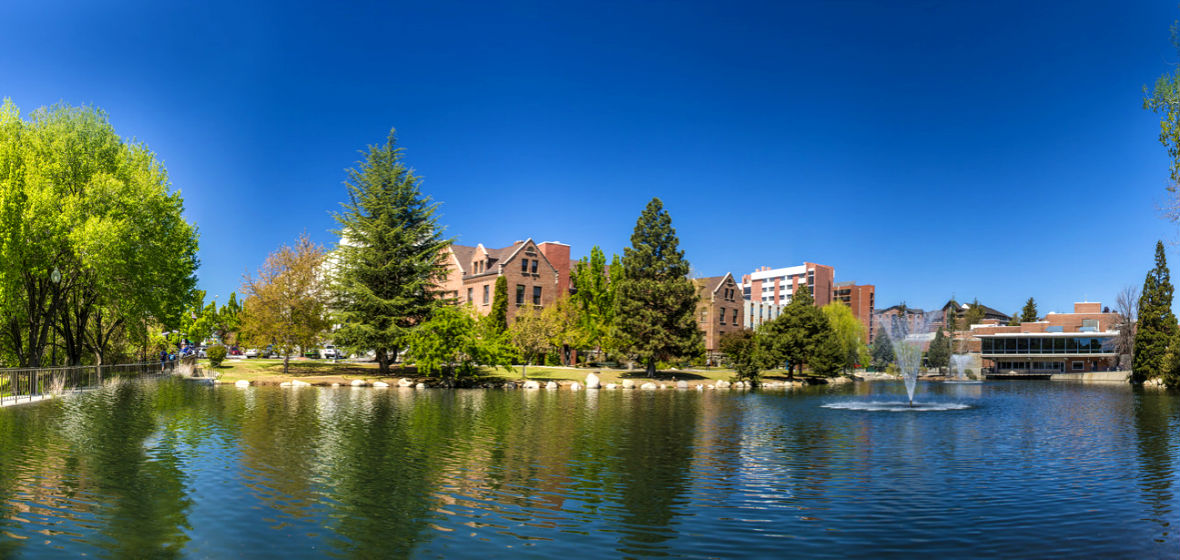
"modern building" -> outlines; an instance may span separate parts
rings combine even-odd
[[[850,308],[854,316],[861,322],[865,329],[865,342],[869,344],[875,334],[873,317],[875,304],[875,285],[858,285],[853,282],[843,282],[833,285],[833,300],[842,302]]]
[[[765,302],[744,300],[743,309],[743,328],[756,329],[763,324],[775,320],[781,313],[785,306],[777,304]]]
[[[784,305],[789,304],[796,289],[801,285],[808,285],[817,306],[822,306],[831,302],[834,279],[834,267],[812,263],[806,263],[798,266],[774,269],[763,267],[752,273],[743,276],[741,287],[743,296],[749,301]]]
[[[509,300],[508,317],[510,324],[520,308],[527,306],[541,307],[551,305],[561,296],[568,294],[569,284],[570,246],[559,242],[535,243],[531,238],[503,248],[489,249],[481,244],[474,246],[450,245],[445,256],[447,269],[445,280],[440,285],[446,296],[454,298],[461,304],[470,304],[478,313],[486,315],[491,311],[494,295],[496,278],[506,276]]]
[[[1118,332],[1118,313],[1104,312],[1100,302],[1080,302],[1074,304],[1074,313],[1049,313],[1041,320],[1034,322],[1023,322],[1018,326],[996,325],[973,325],[970,331],[970,338],[979,340],[977,348],[972,340],[972,349],[980,352],[984,368],[994,374],[1038,374],[1073,373],[1117,370],[1118,358],[1114,345]]]
[[[734,280],[732,274],[728,273],[723,276],[695,279],[694,282],[699,298],[697,306],[698,324],[703,332],[706,350],[710,355],[719,353],[719,342],[722,335],[743,329],[743,300],[739,285]]]

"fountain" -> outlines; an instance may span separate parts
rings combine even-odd
[[[896,362],[903,378],[908,398],[909,404],[912,408],[918,373],[922,360],[922,344],[921,335],[928,333],[932,315],[928,313],[921,313],[912,315],[890,317],[888,321],[883,320],[879,325],[890,341],[894,351]]]
[[[950,357],[950,363],[952,371],[954,374],[954,381],[959,382],[967,382],[968,380],[965,373],[966,366],[970,363],[971,359],[970,355],[966,354],[955,354]]]

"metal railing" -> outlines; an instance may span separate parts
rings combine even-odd
[[[101,387],[105,380],[121,377],[153,377],[172,373],[177,369],[178,359],[162,362],[151,362],[95,366],[20,368],[0,369],[0,406],[22,402],[30,402],[65,393],[76,392]]]

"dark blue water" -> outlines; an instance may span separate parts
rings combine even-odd
[[[1116,386],[1022,381],[968,385],[919,384],[918,402],[968,404],[962,411],[876,412],[824,408],[835,403],[904,401],[901,383],[781,392],[611,391],[557,392],[205,387],[178,382],[132,383],[58,401],[0,409],[0,557],[190,557],[194,558],[403,557],[916,557],[1175,557],[1180,554],[1177,472],[1180,398]]]

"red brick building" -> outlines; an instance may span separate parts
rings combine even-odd
[[[734,280],[732,274],[722,276],[694,279],[699,298],[697,306],[698,324],[703,332],[707,354],[719,354],[719,340],[723,334],[743,329],[743,306],[744,302],[739,285]]]
[[[993,325],[974,325],[969,332],[969,351],[980,352],[984,367],[995,373],[1075,373],[1097,371],[1111,371],[1117,369],[1118,357],[1113,346],[1117,335],[1118,313],[1103,312],[1100,302],[1080,302],[1074,304],[1074,313],[1049,313],[1041,320],[1034,322],[1022,322],[1019,326]]]
[[[508,292],[508,319],[510,324],[519,309],[525,306],[543,307],[553,304],[560,297],[568,294],[570,257],[570,246],[556,242],[535,243],[531,238],[503,248],[489,249],[480,244],[475,246],[451,245],[444,256],[447,269],[446,279],[441,283],[442,290],[461,304],[471,304],[476,311],[485,315],[490,312],[494,298],[496,278],[506,276]]]
[[[870,343],[875,333],[873,317],[875,305],[875,285],[858,285],[852,282],[842,282],[834,285],[833,292],[833,300],[842,302],[849,307],[853,315],[864,325],[865,342]]]

